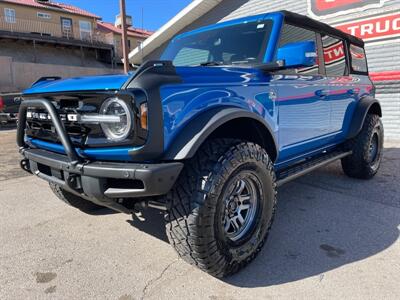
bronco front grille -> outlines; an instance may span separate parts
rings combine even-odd
[[[135,97],[143,102],[143,94],[134,97],[130,94],[118,94],[119,98],[123,99],[132,106],[134,114],[133,120],[134,124],[131,134],[124,140],[116,142],[111,142],[107,138],[102,129],[100,123],[96,120],[80,122],[79,118],[83,116],[93,116],[99,114],[100,108],[105,100],[111,97],[116,97],[116,93],[112,91],[107,92],[97,92],[78,94],[74,93],[59,95],[39,95],[24,97],[24,100],[28,100],[43,99],[51,102],[55,108],[58,115],[66,130],[68,136],[74,146],[82,148],[114,147],[117,146],[140,146],[145,143],[147,136],[147,130],[144,130],[139,127],[139,119],[136,115],[139,109],[136,105],[135,101]],[[28,137],[55,143],[61,144],[60,136],[57,133],[48,111],[43,107],[32,107],[28,106],[26,115],[27,119],[25,132]]]
[[[101,105],[104,100],[111,96],[106,93],[104,94],[63,95],[56,95],[45,98],[53,103],[71,141],[76,147],[95,147],[107,145],[107,140],[102,131],[100,124],[79,124],[76,117],[79,114],[98,113]],[[61,144],[60,138],[56,131],[50,116],[47,110],[43,108],[29,107],[27,111],[27,122],[26,133],[28,137],[55,143]]]
[[[27,112],[27,135],[34,138],[37,138],[56,143],[60,143],[59,137],[51,120],[46,113],[41,110],[35,110]],[[72,143],[78,146],[84,146],[90,133],[96,130],[95,126],[85,126],[67,120],[64,116],[66,114],[60,114],[60,118],[63,122],[67,132],[71,139]],[[101,130],[97,127],[97,131]],[[40,116],[39,118],[35,116]]]

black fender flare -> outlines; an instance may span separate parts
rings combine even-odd
[[[381,106],[378,100],[370,96],[365,96],[359,100],[356,107],[352,117],[352,121],[347,135],[347,139],[351,139],[357,136],[362,129],[366,117],[369,112],[372,112],[382,117],[382,111]]]
[[[226,107],[221,107],[210,109],[196,117],[187,124],[186,125],[172,142],[170,147],[165,151],[164,160],[182,160],[192,158],[203,143],[214,131],[224,124],[232,120],[240,118],[247,118],[258,122],[264,126],[267,134],[268,132],[271,136],[275,147],[274,151],[278,154],[278,145],[273,131],[268,123],[260,116],[254,113],[235,107]]]

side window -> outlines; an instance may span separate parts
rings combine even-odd
[[[4,8],[5,22],[8,23],[16,23],[16,14],[15,9],[8,8]]]
[[[82,40],[91,40],[92,36],[91,23],[87,21],[81,21],[80,19],[79,23],[80,31],[80,35]]]
[[[285,46],[286,44],[299,42],[304,41],[313,41],[317,48],[317,36],[315,32],[303,28],[288,24],[284,24],[283,29],[279,43],[279,47]],[[307,75],[315,75],[319,74],[319,70],[318,59],[317,60],[317,64],[311,67],[304,68],[300,68],[296,69],[296,73]],[[317,49],[315,49],[316,54],[317,53]]]
[[[173,61],[174,66],[182,66],[193,65],[191,66],[199,65],[208,61],[209,60],[210,52],[209,50],[194,48],[185,47],[180,50]]]
[[[326,72],[327,76],[344,76],[347,72],[347,66],[346,59],[344,42],[342,40],[326,35],[322,35],[322,43],[324,55],[325,64]]]
[[[365,51],[363,48],[353,45],[350,46],[351,60],[351,65],[353,70],[357,72],[361,72],[366,73],[368,72],[367,61]]]

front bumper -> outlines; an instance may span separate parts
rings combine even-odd
[[[22,149],[21,154],[25,157],[21,162],[22,168],[49,182],[60,185],[63,189],[87,199],[97,204],[115,209],[120,211],[124,211],[117,203],[117,199],[137,198],[162,195],[167,194],[174,184],[183,167],[183,163],[178,162],[154,164],[130,163],[94,162],[86,163],[73,163],[64,155],[58,154],[40,149]]]
[[[21,162],[21,167],[25,170],[32,173],[45,180],[59,185],[64,189],[102,206],[108,207],[121,212],[131,213],[132,211],[120,204],[125,199],[164,195],[172,188],[183,167],[183,163],[175,162],[154,164],[142,163],[117,163],[96,161],[88,162],[78,155],[59,117],[53,104],[47,99],[24,100],[20,105],[17,135],[17,143],[24,158]],[[42,149],[31,148],[25,142],[26,114],[28,107],[39,107],[46,109],[51,117],[52,122],[61,142],[66,156]]]
[[[0,113],[0,122],[2,123],[6,123],[16,121],[18,119],[18,115],[15,113]]]

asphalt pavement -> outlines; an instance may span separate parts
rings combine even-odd
[[[0,299],[208,299],[213,300],[242,299],[400,299],[400,244],[399,240],[400,218],[400,143],[387,143],[385,151],[383,164],[378,176],[369,182],[347,178],[342,172],[339,163],[335,163],[279,188],[277,216],[269,240],[257,259],[249,266],[238,274],[224,280],[215,279],[180,260],[168,243],[164,232],[163,217],[158,211],[148,210],[144,214],[146,221],[133,220],[130,216],[103,209],[95,215],[87,215],[65,205],[54,196],[45,182],[19,170],[17,149],[15,145],[15,130],[0,131]]]

